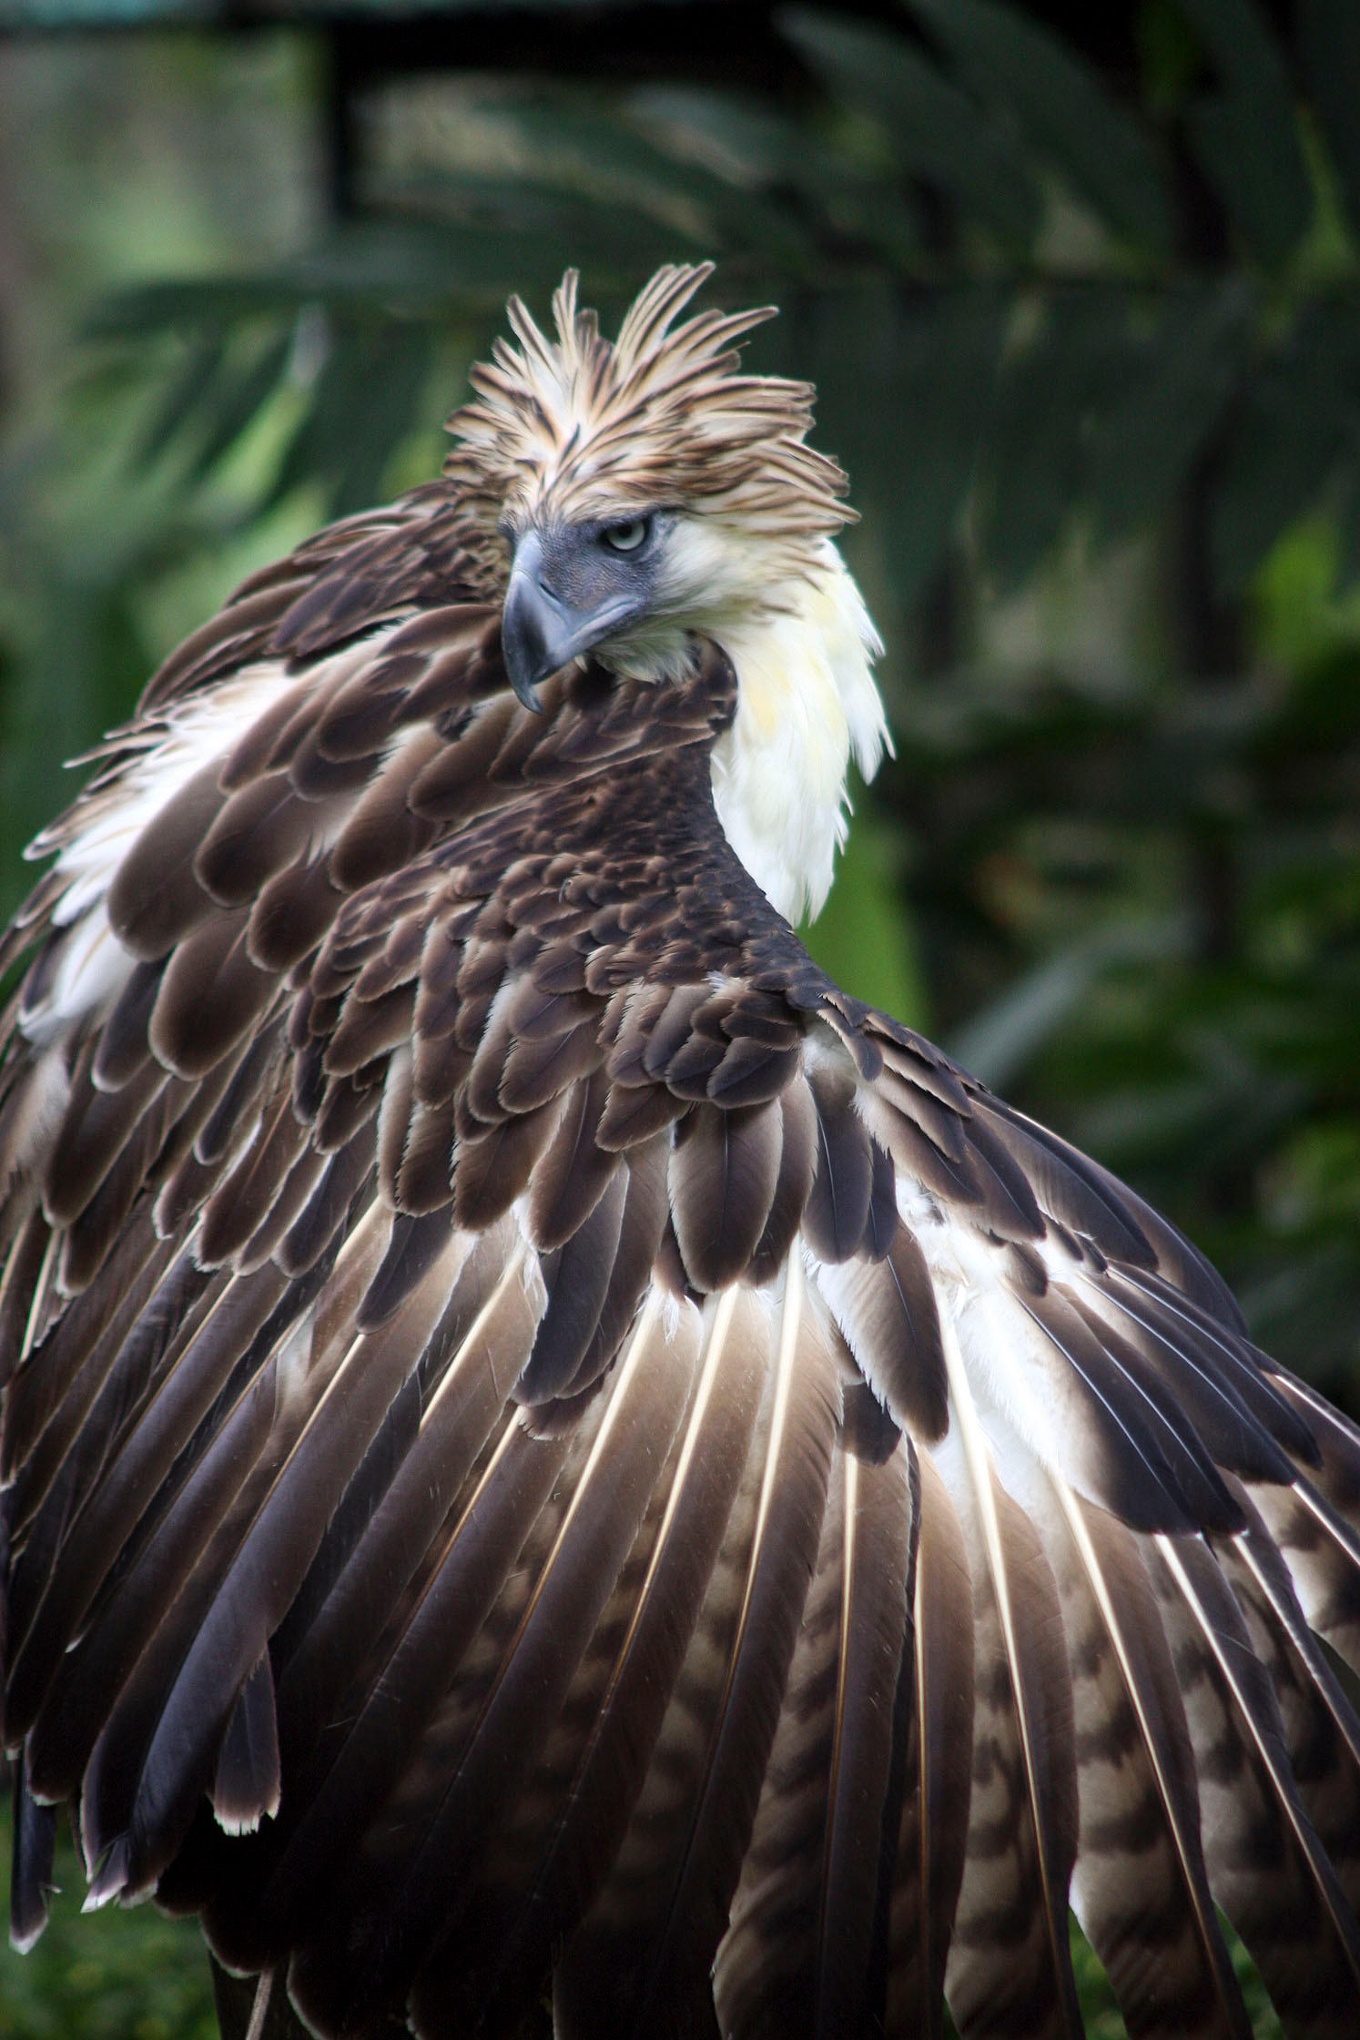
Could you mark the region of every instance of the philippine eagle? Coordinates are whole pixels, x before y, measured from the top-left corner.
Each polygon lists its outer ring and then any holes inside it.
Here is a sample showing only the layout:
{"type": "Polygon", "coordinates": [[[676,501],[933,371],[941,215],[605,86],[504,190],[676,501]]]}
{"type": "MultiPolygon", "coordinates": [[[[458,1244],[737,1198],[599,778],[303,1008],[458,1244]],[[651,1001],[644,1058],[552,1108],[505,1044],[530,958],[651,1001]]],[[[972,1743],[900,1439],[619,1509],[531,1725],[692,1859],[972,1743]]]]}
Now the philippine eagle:
{"type": "Polygon", "coordinates": [[[8,1578],[5,1725],[16,1789],[15,1940],[40,1932],[57,1807],[71,1806],[93,1903],[147,1896],[198,1914],[221,1964],[278,1983],[312,2033],[362,2040],[395,2013],[430,2040],[554,2030],[563,2040],[940,2034],[945,1996],[963,2037],[1077,2034],[1068,1902],[1112,1977],[1131,2035],[1213,2040],[1249,2034],[1217,1908],[1250,1948],[1291,2036],[1360,2034],[1360,1733],[1339,1661],[1360,1670],[1360,1433],[1252,1346],[1231,1295],[1195,1249],[1107,1172],[1002,1103],[925,1040],[838,990],[789,926],[828,892],[852,755],[867,777],[887,744],[871,621],[835,546],[845,477],[809,445],[810,389],[740,372],[735,343],[766,313],[685,312],[707,269],[664,268],[607,342],[566,276],[548,338],[520,304],[461,412],[443,480],[333,527],[252,580],[166,663],[73,806],[33,847],[50,866],[12,926],[3,962],[34,951],[4,1022],[0,1351],[8,1578]]]}

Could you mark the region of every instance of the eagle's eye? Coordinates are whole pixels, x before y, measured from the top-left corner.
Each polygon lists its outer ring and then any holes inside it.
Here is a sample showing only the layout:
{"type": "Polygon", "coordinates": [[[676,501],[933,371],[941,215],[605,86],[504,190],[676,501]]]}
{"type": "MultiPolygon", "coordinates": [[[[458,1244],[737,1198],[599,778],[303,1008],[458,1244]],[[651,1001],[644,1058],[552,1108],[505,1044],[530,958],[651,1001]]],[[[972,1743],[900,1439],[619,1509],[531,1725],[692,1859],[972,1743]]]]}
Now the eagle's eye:
{"type": "Polygon", "coordinates": [[[642,549],[651,534],[653,520],[649,517],[643,517],[604,527],[600,534],[601,542],[608,548],[619,553],[632,553],[642,549]]]}

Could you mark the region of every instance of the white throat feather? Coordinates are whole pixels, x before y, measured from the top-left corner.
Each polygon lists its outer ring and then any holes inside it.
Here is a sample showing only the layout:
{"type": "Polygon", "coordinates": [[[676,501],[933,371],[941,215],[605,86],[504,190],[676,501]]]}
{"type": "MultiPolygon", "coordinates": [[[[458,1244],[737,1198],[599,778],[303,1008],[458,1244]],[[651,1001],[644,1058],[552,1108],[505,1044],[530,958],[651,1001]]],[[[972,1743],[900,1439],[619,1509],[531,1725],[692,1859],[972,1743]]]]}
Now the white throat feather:
{"type": "Polygon", "coordinates": [[[817,916],[831,888],[836,851],[845,843],[850,809],[847,781],[851,757],[867,782],[892,748],[884,709],[871,668],[883,648],[855,583],[831,540],[822,540],[818,566],[778,591],[778,598],[733,619],[714,619],[711,632],[732,661],[739,682],[736,721],[714,747],[712,769],[715,808],[732,848],[778,911],[793,923],[817,916]]]}

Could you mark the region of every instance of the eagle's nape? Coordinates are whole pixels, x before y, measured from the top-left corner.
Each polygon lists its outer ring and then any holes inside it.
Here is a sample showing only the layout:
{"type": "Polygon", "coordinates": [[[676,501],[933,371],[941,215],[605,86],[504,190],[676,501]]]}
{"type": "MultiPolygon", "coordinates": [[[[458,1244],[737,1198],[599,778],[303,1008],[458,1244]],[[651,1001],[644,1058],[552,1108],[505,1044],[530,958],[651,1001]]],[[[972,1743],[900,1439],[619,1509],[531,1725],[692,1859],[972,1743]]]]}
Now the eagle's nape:
{"type": "Polygon", "coordinates": [[[561,2037],[939,2034],[944,1994],[964,2038],[1079,2031],[1066,1928],[1070,1897],[1138,2037],[1248,2034],[1217,1910],[1243,1935],[1291,2035],[1342,2040],[1360,2030],[1360,1731],[1337,1667],[1360,1670],[1360,1436],[1254,1349],[1219,1277],[1133,1193],[819,972],[734,854],[714,812],[711,759],[738,707],[733,665],[705,638],[662,685],[582,664],[547,681],[531,714],[507,682],[495,607],[445,487],[335,528],[253,582],[171,660],[43,850],[55,854],[5,952],[32,956],[9,1016],[0,1116],[4,1509],[10,1547],[5,1737],[16,1758],[15,1936],[40,1931],[56,1806],[71,1805],[94,1894],[198,1912],[222,1964],[274,1977],[269,2017],[360,2040],[407,2012],[421,2035],[518,2035],[552,2012],[561,2037]]]}

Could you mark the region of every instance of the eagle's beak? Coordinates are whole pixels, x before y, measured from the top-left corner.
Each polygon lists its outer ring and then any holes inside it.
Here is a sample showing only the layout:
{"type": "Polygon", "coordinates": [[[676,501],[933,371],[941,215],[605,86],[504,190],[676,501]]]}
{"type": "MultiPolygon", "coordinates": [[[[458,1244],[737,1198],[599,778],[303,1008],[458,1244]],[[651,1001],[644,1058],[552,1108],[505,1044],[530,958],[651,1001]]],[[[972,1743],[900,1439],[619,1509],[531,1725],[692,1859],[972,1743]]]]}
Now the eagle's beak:
{"type": "Polygon", "coordinates": [[[502,616],[502,651],[507,675],[520,701],[530,710],[541,712],[536,690],[539,683],[600,641],[638,612],[636,602],[615,595],[592,609],[578,609],[558,595],[545,581],[542,543],[537,533],[529,530],[517,544],[502,616]]]}

